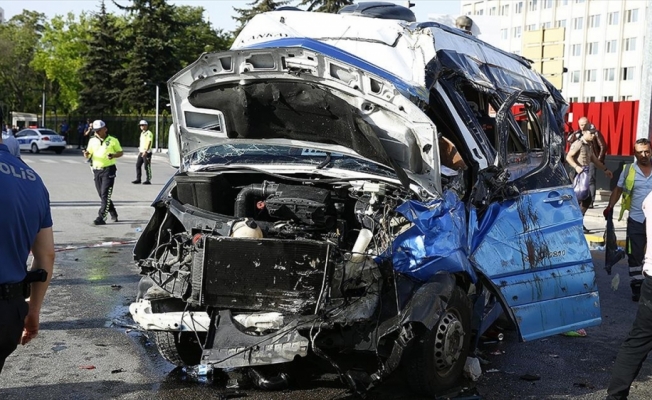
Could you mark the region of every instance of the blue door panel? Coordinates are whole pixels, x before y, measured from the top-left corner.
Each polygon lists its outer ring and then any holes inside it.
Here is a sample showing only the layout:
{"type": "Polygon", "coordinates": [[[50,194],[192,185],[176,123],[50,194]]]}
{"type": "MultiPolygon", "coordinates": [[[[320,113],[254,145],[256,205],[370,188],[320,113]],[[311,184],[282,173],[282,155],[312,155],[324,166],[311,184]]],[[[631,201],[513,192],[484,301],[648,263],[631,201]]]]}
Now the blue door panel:
{"type": "Polygon", "coordinates": [[[527,341],[562,333],[581,328],[599,325],[601,322],[599,297],[597,291],[580,295],[524,305],[511,308],[518,322],[521,339],[527,341]]]}
{"type": "Polygon", "coordinates": [[[510,306],[515,307],[537,302],[545,301],[588,293],[597,292],[597,286],[592,264],[584,264],[552,269],[524,274],[520,274],[493,280],[497,285],[510,306]]]}
{"type": "Polygon", "coordinates": [[[491,281],[514,316],[523,340],[530,340],[577,328],[600,324],[599,299],[591,255],[582,230],[582,215],[571,187],[564,187],[521,194],[518,199],[504,202],[494,211],[484,216],[494,221],[479,221],[480,229],[476,229],[477,241],[470,258],[474,266],[491,281]]]}

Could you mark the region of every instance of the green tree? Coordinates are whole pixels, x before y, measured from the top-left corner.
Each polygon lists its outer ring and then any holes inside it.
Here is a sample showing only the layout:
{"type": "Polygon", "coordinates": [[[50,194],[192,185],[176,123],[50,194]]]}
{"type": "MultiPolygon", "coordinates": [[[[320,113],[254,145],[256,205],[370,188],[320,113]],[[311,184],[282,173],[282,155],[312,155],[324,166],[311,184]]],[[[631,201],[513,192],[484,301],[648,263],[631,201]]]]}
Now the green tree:
{"type": "Polygon", "coordinates": [[[117,18],[111,14],[107,14],[105,4],[102,0],[100,11],[93,17],[86,43],[86,51],[82,53],[83,61],[78,74],[80,80],[79,103],[82,112],[99,118],[103,115],[116,111],[119,105],[121,82],[118,76],[123,69],[123,49],[114,33],[119,31],[117,18]]]}
{"type": "Polygon", "coordinates": [[[312,11],[330,13],[337,13],[342,7],[353,4],[353,0],[302,0],[300,4],[303,6],[308,5],[307,11],[312,11]]]}
{"type": "Polygon", "coordinates": [[[182,68],[198,59],[201,54],[205,52],[222,51],[227,50],[231,45],[233,38],[230,33],[226,33],[221,29],[213,29],[210,23],[202,18],[205,11],[202,7],[181,6],[177,8],[175,18],[177,22],[182,28],[178,35],[174,38],[173,43],[182,68]]]}
{"type": "Polygon", "coordinates": [[[39,47],[32,62],[33,69],[43,72],[51,83],[56,87],[57,91],[52,93],[48,103],[57,105],[57,108],[67,114],[76,109],[79,104],[79,93],[82,88],[79,71],[84,65],[84,54],[88,53],[88,48],[90,25],[90,18],[83,12],[79,17],[77,22],[73,13],[68,13],[67,17],[57,16],[45,24],[39,47]]]}
{"type": "Polygon", "coordinates": [[[116,0],[113,0],[114,4],[131,15],[130,23],[132,29],[129,41],[131,46],[127,53],[128,62],[124,79],[124,89],[121,94],[122,102],[131,106],[132,110],[142,114],[145,110],[154,110],[156,98],[152,95],[152,88],[144,86],[146,82],[163,86],[169,78],[181,69],[181,63],[177,56],[174,41],[182,31],[182,27],[175,21],[176,7],[169,4],[164,0],[131,0],[128,6],[119,5],[116,0]]]}
{"type": "Polygon", "coordinates": [[[289,3],[289,1],[259,0],[255,0],[252,2],[246,4],[252,7],[250,8],[242,8],[242,9],[234,7],[232,8],[240,15],[236,17],[231,17],[239,23],[239,25],[235,31],[233,36],[236,37],[244,27],[246,23],[258,14],[274,10],[289,3]]]}
{"type": "Polygon", "coordinates": [[[31,64],[43,30],[43,23],[45,19],[45,15],[37,12],[24,10],[22,14],[14,16],[4,24],[0,24],[0,90],[2,94],[1,100],[10,111],[40,112],[41,92],[49,89],[44,74],[36,72],[31,64]]]}

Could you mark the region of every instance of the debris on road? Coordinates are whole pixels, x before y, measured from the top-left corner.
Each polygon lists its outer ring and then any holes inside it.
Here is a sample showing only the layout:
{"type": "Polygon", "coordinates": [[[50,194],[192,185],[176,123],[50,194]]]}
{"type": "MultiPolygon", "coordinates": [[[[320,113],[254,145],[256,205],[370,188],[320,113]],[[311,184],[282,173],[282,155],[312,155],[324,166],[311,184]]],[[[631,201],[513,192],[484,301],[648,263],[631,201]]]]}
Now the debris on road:
{"type": "Polygon", "coordinates": [[[473,381],[477,381],[482,374],[482,370],[478,358],[472,357],[467,357],[466,362],[464,368],[464,372],[467,377],[473,381]]]}
{"type": "Polygon", "coordinates": [[[79,367],[81,369],[92,370],[96,369],[96,367],[92,365],[83,365],[79,367]]]}
{"type": "Polygon", "coordinates": [[[572,337],[585,337],[587,336],[587,332],[583,329],[577,329],[579,330],[571,331],[570,331],[562,333],[563,336],[572,337]]]}
{"type": "Polygon", "coordinates": [[[519,379],[532,382],[534,381],[538,381],[542,378],[538,375],[534,374],[526,374],[519,377],[521,378],[519,379]]]}

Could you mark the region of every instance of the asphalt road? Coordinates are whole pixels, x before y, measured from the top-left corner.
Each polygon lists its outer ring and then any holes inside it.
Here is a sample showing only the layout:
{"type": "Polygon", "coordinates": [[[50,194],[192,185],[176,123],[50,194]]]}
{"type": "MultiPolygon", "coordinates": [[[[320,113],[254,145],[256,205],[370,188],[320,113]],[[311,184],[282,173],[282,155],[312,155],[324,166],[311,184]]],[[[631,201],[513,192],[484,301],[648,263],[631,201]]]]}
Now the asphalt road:
{"type": "MultiPolygon", "coordinates": [[[[131,259],[131,244],[151,216],[150,202],[174,171],[157,155],[153,164],[154,184],[150,186],[133,185],[135,157],[131,153],[119,160],[115,199],[121,222],[99,227],[91,225],[99,206],[88,165],[75,153],[33,155],[24,153],[23,157],[43,178],[50,191],[55,229],[57,252],[56,271],[43,309],[40,336],[11,355],[0,378],[0,394],[5,399],[90,399],[107,398],[130,399],[191,399],[207,397],[225,398],[244,397],[254,399],[347,399],[347,390],[332,373],[302,384],[296,390],[277,392],[226,389],[223,382],[211,383],[193,381],[160,357],[154,345],[144,334],[131,328],[127,307],[135,298],[138,272],[131,259]]],[[[593,252],[601,298],[603,325],[587,329],[587,337],[570,337],[559,335],[527,343],[516,343],[514,331],[505,330],[505,341],[482,344],[480,357],[485,361],[481,378],[475,383],[467,383],[484,399],[603,399],[618,348],[630,327],[638,305],[630,300],[625,261],[613,268],[623,280],[618,290],[611,290],[612,278],[603,271],[604,252],[593,252]],[[526,374],[540,379],[532,381],[522,379],[526,374]]],[[[370,399],[416,399],[397,378],[368,394],[370,399]]],[[[652,399],[652,385],[648,385],[652,369],[647,362],[632,390],[631,399],[652,399]]]]}

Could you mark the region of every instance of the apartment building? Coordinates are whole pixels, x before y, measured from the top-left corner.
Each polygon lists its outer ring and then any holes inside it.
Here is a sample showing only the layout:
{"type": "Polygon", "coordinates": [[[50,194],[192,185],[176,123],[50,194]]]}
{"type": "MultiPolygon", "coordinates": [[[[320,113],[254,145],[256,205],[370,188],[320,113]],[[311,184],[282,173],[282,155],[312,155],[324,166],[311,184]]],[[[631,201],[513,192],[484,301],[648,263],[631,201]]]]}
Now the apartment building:
{"type": "Polygon", "coordinates": [[[486,24],[491,21],[492,26],[487,28],[498,31],[494,45],[508,51],[520,54],[528,44],[523,42],[524,32],[563,27],[563,66],[568,71],[561,76],[561,88],[565,98],[571,102],[591,102],[637,100],[641,97],[646,21],[646,7],[651,7],[646,0],[490,0],[475,1],[461,0],[461,12],[486,24]]]}

